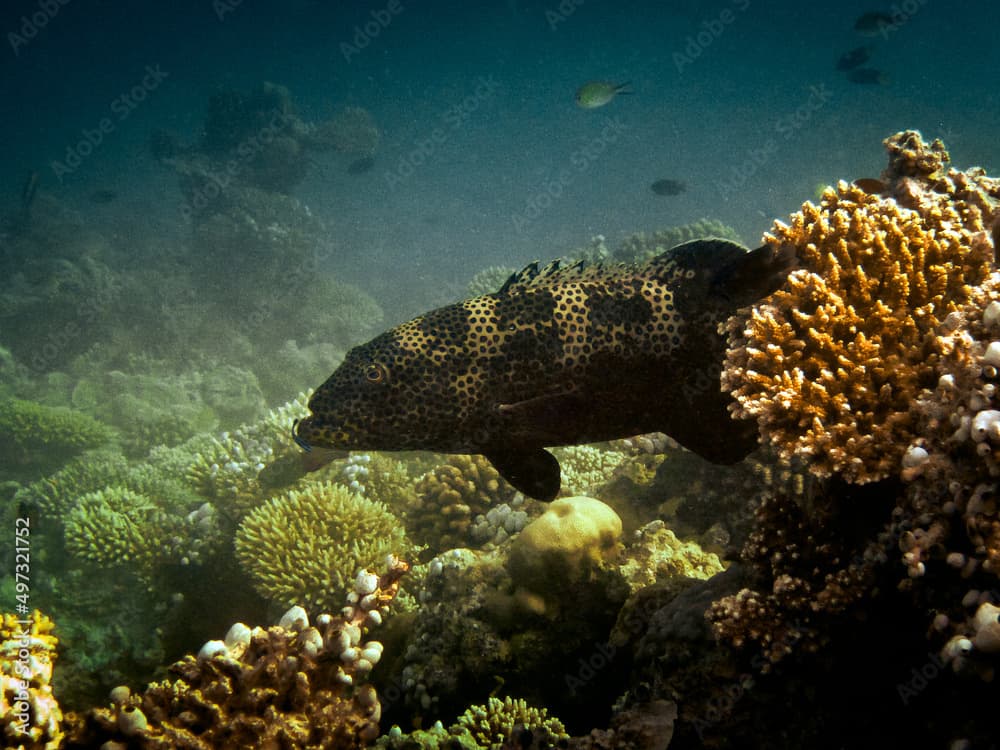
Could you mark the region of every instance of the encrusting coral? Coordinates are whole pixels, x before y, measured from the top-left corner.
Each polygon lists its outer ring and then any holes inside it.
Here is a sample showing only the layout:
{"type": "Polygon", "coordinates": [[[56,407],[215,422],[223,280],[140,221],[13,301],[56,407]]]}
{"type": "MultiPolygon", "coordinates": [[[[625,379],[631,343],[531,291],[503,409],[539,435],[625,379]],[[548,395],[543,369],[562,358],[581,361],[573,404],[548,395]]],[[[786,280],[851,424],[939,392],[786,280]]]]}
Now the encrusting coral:
{"type": "Polygon", "coordinates": [[[565,594],[565,587],[587,579],[599,567],[614,559],[621,550],[622,522],[616,512],[598,499],[582,496],[554,500],[544,513],[525,527],[512,543],[507,564],[515,583],[540,594],[565,594]]]}
{"type": "Polygon", "coordinates": [[[943,173],[948,156],[938,142],[926,148],[915,133],[904,132],[886,141],[890,154],[887,195],[869,193],[857,185],[842,182],[824,193],[819,207],[807,202],[788,224],[777,222],[764,241],[775,246],[794,244],[802,268],[792,273],[787,284],[744,318],[734,317],[729,322],[730,342],[722,384],[735,395],[737,417],[757,419],[763,439],[777,448],[783,458],[803,457],[818,476],[836,474],[852,482],[874,481],[895,474],[903,452],[915,434],[916,416],[912,406],[921,389],[936,382],[941,353],[935,339],[948,315],[957,311],[989,274],[993,256],[985,194],[997,192],[997,184],[980,174],[943,173]]]}
{"type": "Polygon", "coordinates": [[[400,578],[410,569],[408,563],[390,557],[387,573],[380,575],[364,570],[355,578],[348,605],[340,615],[319,614],[312,625],[302,607],[292,607],[275,627],[251,629],[240,622],[231,627],[224,640],[208,641],[196,657],[189,655],[169,668],[173,679],[154,683],[137,695],[124,686],[113,689],[109,705],[72,718],[66,749],[105,746],[204,750],[239,747],[347,750],[364,747],[377,737],[381,706],[376,690],[364,680],[382,655],[382,643],[363,639],[367,630],[381,622],[398,590],[400,578]]]}
{"type": "Polygon", "coordinates": [[[26,750],[57,750],[64,736],[61,727],[62,712],[52,692],[51,682],[58,640],[52,633],[54,626],[51,620],[36,609],[29,617],[5,613],[0,621],[0,723],[2,723],[4,747],[26,750]]]}
{"type": "Polygon", "coordinates": [[[404,554],[409,548],[402,526],[384,505],[371,501],[343,486],[329,482],[321,482],[288,491],[272,499],[246,516],[236,532],[235,549],[237,557],[262,595],[284,606],[299,603],[313,611],[331,609],[342,599],[358,569],[371,565],[391,554],[404,554]]]}

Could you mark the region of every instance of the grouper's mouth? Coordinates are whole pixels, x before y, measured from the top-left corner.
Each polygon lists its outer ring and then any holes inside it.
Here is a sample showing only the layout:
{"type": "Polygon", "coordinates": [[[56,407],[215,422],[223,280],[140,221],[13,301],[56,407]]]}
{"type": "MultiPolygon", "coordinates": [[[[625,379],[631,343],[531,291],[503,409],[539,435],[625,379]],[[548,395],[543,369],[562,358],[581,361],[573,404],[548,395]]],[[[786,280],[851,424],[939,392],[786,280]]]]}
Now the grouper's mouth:
{"type": "Polygon", "coordinates": [[[297,419],[293,421],[292,430],[292,439],[302,450],[308,453],[312,451],[313,447],[301,434],[302,426],[310,420],[303,420],[297,419]]]}
{"type": "Polygon", "coordinates": [[[349,451],[345,448],[334,447],[330,445],[331,440],[327,439],[331,435],[338,438],[343,436],[346,443],[347,433],[342,430],[329,430],[324,426],[317,426],[314,419],[311,417],[293,422],[292,431],[292,437],[294,441],[303,451],[303,468],[307,471],[315,471],[321,468],[333,460],[348,457],[349,451]]]}

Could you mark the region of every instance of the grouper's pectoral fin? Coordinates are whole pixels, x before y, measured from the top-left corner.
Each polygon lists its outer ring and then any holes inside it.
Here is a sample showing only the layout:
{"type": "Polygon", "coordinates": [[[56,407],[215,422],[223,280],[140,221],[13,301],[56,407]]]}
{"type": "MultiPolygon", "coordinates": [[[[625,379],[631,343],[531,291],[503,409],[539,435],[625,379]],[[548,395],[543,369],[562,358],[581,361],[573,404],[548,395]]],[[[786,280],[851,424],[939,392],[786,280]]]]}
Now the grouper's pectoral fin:
{"type": "Polygon", "coordinates": [[[560,467],[556,458],[543,448],[527,449],[510,448],[491,451],[484,454],[505,480],[518,490],[530,497],[546,502],[553,500],[560,490],[560,467]]]}

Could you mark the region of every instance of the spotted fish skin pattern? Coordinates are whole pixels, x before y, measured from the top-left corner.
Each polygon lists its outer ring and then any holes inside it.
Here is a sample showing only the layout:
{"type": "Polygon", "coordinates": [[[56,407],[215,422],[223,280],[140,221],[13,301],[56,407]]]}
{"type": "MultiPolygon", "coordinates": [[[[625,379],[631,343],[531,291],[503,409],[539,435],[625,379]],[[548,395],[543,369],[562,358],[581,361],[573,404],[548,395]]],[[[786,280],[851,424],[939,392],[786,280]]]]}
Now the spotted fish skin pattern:
{"type": "Polygon", "coordinates": [[[349,352],[338,369],[316,390],[309,403],[311,415],[295,426],[300,445],[342,449],[411,450],[485,454],[514,486],[535,498],[552,499],[559,490],[559,467],[545,447],[595,442],[654,431],[664,432],[709,460],[726,464],[742,459],[757,443],[753,423],[732,421],[728,409],[731,397],[719,389],[725,342],[718,325],[738,308],[769,294],[779,287],[795,259],[792,252],[765,246],[751,252],[726,240],[700,240],[681,245],[640,265],[532,265],[512,276],[499,291],[436,309],[388,331],[349,352]]]}

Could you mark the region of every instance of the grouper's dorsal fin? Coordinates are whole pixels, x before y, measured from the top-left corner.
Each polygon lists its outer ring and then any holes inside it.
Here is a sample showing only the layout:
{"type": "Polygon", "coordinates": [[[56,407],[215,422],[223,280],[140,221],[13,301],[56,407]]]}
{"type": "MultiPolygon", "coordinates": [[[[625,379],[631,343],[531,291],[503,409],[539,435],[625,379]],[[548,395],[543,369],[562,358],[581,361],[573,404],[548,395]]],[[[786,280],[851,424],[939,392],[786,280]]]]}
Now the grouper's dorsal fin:
{"type": "Polygon", "coordinates": [[[600,263],[589,263],[583,259],[567,263],[560,259],[556,259],[540,267],[538,260],[511,275],[497,293],[498,295],[510,294],[536,287],[576,281],[584,281],[601,277],[611,267],[620,266],[624,268],[626,264],[614,264],[610,266],[600,263]]]}

